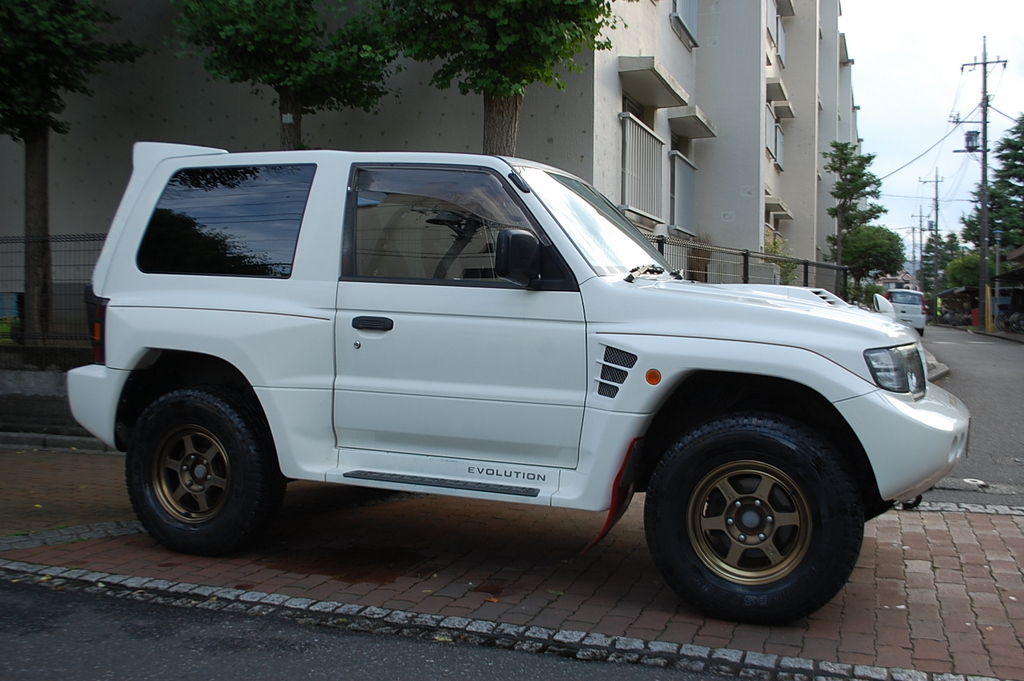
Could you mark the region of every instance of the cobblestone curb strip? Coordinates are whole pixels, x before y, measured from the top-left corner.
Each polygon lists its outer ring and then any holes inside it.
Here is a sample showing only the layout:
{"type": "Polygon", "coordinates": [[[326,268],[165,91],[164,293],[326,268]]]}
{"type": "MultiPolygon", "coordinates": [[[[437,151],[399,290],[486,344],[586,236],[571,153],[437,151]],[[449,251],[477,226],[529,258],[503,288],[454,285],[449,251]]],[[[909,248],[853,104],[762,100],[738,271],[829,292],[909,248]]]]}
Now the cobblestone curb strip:
{"type": "Polygon", "coordinates": [[[141,523],[137,521],[121,521],[72,527],[54,530],[31,533],[22,535],[12,535],[0,537],[0,552],[10,550],[62,544],[91,539],[101,539],[144,532],[141,523]]]}
{"type": "Polygon", "coordinates": [[[399,635],[440,643],[462,643],[594,661],[641,665],[757,681],[1000,681],[991,677],[930,673],[905,669],[852,665],[728,649],[573,631],[521,626],[459,617],[447,617],[276,594],[25,563],[0,559],[0,577],[11,582],[27,582],[53,589],[75,590],[177,607],[198,608],[252,615],[284,617],[305,624],[380,635],[399,635]]]}

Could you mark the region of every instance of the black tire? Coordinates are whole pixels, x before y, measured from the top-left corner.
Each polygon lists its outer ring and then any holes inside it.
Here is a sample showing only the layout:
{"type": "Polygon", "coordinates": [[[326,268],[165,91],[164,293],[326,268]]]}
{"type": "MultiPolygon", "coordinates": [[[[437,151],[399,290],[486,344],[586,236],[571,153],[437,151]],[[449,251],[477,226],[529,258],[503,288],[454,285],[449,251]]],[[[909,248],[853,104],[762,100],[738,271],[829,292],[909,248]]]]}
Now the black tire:
{"type": "Polygon", "coordinates": [[[746,413],[720,417],[690,431],[669,447],[650,477],[645,504],[645,530],[651,555],[669,585],[681,596],[712,617],[757,624],[787,623],[816,611],[838,593],[851,574],[863,542],[864,512],[857,485],[848,465],[830,445],[802,425],[770,414],[746,413]]]}
{"type": "Polygon", "coordinates": [[[146,530],[165,547],[179,552],[208,556],[222,555],[240,549],[255,539],[273,520],[283,500],[286,481],[281,474],[269,432],[262,417],[236,393],[214,388],[185,388],[166,393],[147,407],[132,430],[126,454],[126,481],[133,508],[146,530]]]}

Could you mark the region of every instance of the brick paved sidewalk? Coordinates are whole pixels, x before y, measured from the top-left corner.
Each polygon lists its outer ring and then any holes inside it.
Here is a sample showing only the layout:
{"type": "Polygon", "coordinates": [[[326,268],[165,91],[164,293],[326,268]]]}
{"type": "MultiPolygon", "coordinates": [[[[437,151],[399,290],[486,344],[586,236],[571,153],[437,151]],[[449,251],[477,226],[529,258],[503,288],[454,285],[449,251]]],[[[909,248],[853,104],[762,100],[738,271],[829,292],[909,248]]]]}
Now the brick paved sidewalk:
{"type": "MultiPolygon", "coordinates": [[[[662,582],[649,557],[642,530],[642,498],[635,500],[623,521],[588,555],[578,553],[604,522],[600,514],[427,496],[389,496],[352,488],[299,483],[290,486],[285,509],[261,548],[221,560],[168,553],[144,533],[4,551],[1,559],[371,606],[403,611],[711,647],[848,664],[1024,680],[1024,515],[959,511],[893,511],[869,523],[861,558],[849,584],[834,600],[812,616],[788,626],[763,627],[706,619],[680,600],[662,582]]],[[[131,517],[120,474],[121,459],[113,455],[0,451],[1,535],[18,523],[35,530],[48,506],[68,509],[65,521],[49,521],[53,527],[131,517]],[[90,493],[98,497],[95,509],[86,500],[90,493]]]]}

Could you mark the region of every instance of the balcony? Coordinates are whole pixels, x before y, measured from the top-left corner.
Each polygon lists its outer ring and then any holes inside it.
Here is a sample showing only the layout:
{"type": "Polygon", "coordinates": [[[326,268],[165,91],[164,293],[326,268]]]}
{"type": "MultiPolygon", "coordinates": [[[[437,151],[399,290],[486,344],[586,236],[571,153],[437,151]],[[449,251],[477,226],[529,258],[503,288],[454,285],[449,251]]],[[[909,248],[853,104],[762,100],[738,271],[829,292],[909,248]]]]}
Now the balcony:
{"type": "Polygon", "coordinates": [[[662,165],[664,142],[642,122],[630,113],[623,112],[619,114],[622,126],[622,209],[658,223],[664,223],[662,200],[662,165]]]}
{"type": "Polygon", "coordinates": [[[624,91],[645,107],[659,108],[686,106],[691,97],[672,75],[652,56],[618,56],[618,70],[624,91]]]}

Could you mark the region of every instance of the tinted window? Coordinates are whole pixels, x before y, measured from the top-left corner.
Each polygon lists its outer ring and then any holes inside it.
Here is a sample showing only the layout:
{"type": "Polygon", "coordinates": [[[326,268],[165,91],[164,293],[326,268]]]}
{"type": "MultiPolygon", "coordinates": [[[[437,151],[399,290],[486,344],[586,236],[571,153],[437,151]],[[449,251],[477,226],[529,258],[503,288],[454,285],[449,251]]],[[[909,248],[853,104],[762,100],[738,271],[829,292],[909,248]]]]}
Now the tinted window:
{"type": "Polygon", "coordinates": [[[494,272],[494,250],[497,232],[510,228],[529,229],[531,224],[498,177],[488,172],[473,169],[393,168],[365,168],[357,171],[355,186],[356,193],[355,272],[356,276],[395,279],[425,279],[480,282],[498,282],[494,272]]]}
{"type": "Polygon", "coordinates": [[[239,167],[198,168],[181,170],[174,175],[165,189],[150,221],[137,257],[138,268],[147,273],[227,275],[286,278],[290,276],[299,229],[315,169],[315,164],[239,167]]]}
{"type": "Polygon", "coordinates": [[[922,301],[922,296],[921,292],[893,290],[890,295],[891,297],[891,302],[898,304],[915,305],[913,304],[920,305],[922,301]]]}

